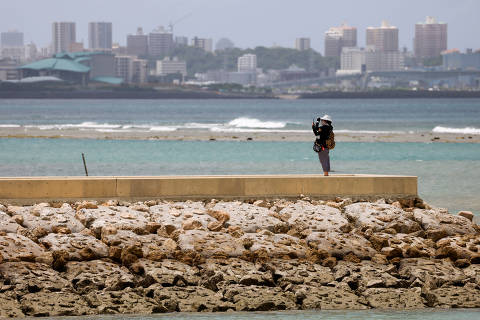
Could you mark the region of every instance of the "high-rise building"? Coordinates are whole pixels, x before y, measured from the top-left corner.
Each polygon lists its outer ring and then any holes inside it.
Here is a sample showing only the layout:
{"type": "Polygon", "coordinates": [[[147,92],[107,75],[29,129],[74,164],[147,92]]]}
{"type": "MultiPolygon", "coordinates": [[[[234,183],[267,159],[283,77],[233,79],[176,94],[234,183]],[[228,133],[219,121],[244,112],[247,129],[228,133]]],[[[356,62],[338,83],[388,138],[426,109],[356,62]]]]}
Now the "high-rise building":
{"type": "Polygon", "coordinates": [[[367,48],[349,47],[342,48],[341,60],[341,68],[338,74],[361,73],[369,71],[369,72],[382,71],[401,71],[404,67],[404,55],[398,51],[377,51],[374,46],[367,46],[367,48]]]}
{"type": "Polygon", "coordinates": [[[23,47],[24,45],[24,34],[21,32],[14,30],[6,32],[2,32],[0,38],[1,38],[0,42],[0,46],[3,47],[23,47]]]}
{"type": "Polygon", "coordinates": [[[147,60],[142,59],[138,59],[134,57],[130,56],[115,56],[114,60],[115,68],[115,75],[123,79],[127,83],[142,83],[146,82],[148,73],[147,66],[147,60]]]}
{"type": "Polygon", "coordinates": [[[127,35],[127,54],[130,55],[140,56],[144,56],[148,55],[148,36],[143,34],[143,29],[139,26],[135,35],[127,35]]]}
{"type": "Polygon", "coordinates": [[[357,44],[357,30],[355,27],[351,27],[345,24],[344,24],[339,27],[332,27],[327,31],[325,33],[325,50],[324,55],[327,57],[340,57],[343,47],[355,47],[357,44]]]}
{"type": "Polygon", "coordinates": [[[254,54],[244,54],[238,58],[237,66],[238,72],[256,72],[257,66],[257,56],[254,54]]]}
{"type": "Polygon", "coordinates": [[[420,58],[437,57],[441,55],[441,52],[447,50],[447,23],[437,22],[435,18],[431,17],[427,17],[425,22],[417,23],[415,27],[414,49],[415,57],[420,58]]]}
{"type": "Polygon", "coordinates": [[[187,70],[186,61],[182,61],[175,57],[175,58],[171,59],[167,57],[162,60],[157,60],[156,65],[156,75],[181,74],[184,78],[187,74],[187,70]]]}
{"type": "Polygon", "coordinates": [[[202,38],[194,37],[192,40],[192,46],[196,48],[200,48],[208,52],[213,52],[213,40],[210,38],[202,38]]]}
{"type": "Polygon", "coordinates": [[[297,38],[295,44],[296,50],[302,51],[309,50],[311,47],[311,43],[310,38],[297,38]]]}
{"type": "Polygon", "coordinates": [[[387,52],[395,52],[399,50],[399,37],[398,39],[399,32],[398,28],[390,25],[387,21],[382,21],[381,27],[368,27],[366,34],[366,42],[367,46],[373,46],[376,51],[387,52]]]}
{"type": "Polygon", "coordinates": [[[188,46],[188,37],[182,36],[176,36],[175,39],[175,45],[178,46],[188,46]]]}
{"type": "Polygon", "coordinates": [[[155,30],[149,33],[148,40],[148,51],[150,56],[164,56],[168,54],[172,50],[174,46],[173,35],[170,31],[167,31],[164,27],[160,26],[155,30]]]}
{"type": "Polygon", "coordinates": [[[104,49],[111,50],[112,48],[112,22],[89,22],[89,33],[88,37],[89,41],[89,49],[96,50],[100,49],[101,50],[106,50],[104,49]]]}
{"type": "Polygon", "coordinates": [[[54,22],[52,25],[52,47],[53,53],[57,53],[64,52],[68,51],[71,44],[76,42],[76,26],[74,22],[54,22]]]}

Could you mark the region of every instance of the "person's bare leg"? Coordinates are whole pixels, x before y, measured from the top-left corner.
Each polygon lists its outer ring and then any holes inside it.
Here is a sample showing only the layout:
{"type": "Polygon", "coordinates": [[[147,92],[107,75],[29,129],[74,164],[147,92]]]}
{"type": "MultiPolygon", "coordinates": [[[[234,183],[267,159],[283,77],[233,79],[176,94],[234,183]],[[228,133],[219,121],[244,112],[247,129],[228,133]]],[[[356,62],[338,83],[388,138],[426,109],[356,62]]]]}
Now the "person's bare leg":
{"type": "Polygon", "coordinates": [[[329,173],[328,172],[324,172],[324,176],[329,176],[329,173]]]}

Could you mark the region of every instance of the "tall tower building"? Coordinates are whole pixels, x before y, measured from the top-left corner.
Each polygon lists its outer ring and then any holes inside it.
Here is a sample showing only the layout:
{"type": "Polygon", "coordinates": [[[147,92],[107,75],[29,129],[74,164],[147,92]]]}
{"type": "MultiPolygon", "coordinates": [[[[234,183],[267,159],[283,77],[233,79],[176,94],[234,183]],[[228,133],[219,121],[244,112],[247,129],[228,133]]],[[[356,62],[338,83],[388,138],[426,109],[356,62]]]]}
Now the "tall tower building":
{"type": "Polygon", "coordinates": [[[89,22],[89,32],[88,36],[89,42],[89,49],[105,49],[112,50],[112,22],[89,22]]]}
{"type": "Polygon", "coordinates": [[[332,27],[327,31],[325,33],[325,49],[324,56],[329,57],[340,57],[343,47],[355,47],[357,44],[357,30],[355,27],[351,27],[345,24],[341,25],[343,26],[337,27],[332,27]]]}
{"type": "Polygon", "coordinates": [[[397,52],[399,49],[399,37],[398,39],[399,32],[398,28],[390,25],[387,21],[382,21],[381,27],[368,27],[366,34],[366,45],[374,47],[376,51],[383,52],[397,52]]]}
{"type": "Polygon", "coordinates": [[[168,54],[174,46],[173,35],[172,33],[168,31],[163,27],[160,27],[150,33],[148,37],[148,48],[150,56],[164,56],[168,54]]]}
{"type": "Polygon", "coordinates": [[[441,52],[447,50],[447,23],[437,22],[435,18],[431,17],[427,17],[425,22],[417,23],[415,26],[415,30],[414,47],[415,57],[420,58],[437,57],[441,55],[441,52]]]}
{"type": "Polygon", "coordinates": [[[127,54],[130,55],[140,56],[144,56],[148,55],[148,36],[143,34],[143,29],[139,26],[135,35],[127,35],[127,54]]]}
{"type": "Polygon", "coordinates": [[[309,50],[311,47],[311,43],[310,38],[297,38],[295,44],[296,50],[301,51],[309,50]]]}
{"type": "Polygon", "coordinates": [[[54,22],[52,25],[52,45],[53,53],[65,52],[68,51],[71,44],[76,42],[76,26],[74,22],[54,22]]]}
{"type": "Polygon", "coordinates": [[[6,32],[2,32],[0,36],[1,37],[0,44],[1,47],[23,47],[24,45],[24,34],[21,32],[14,30],[6,32]]]}
{"type": "Polygon", "coordinates": [[[257,56],[254,54],[244,54],[238,58],[237,65],[238,72],[255,72],[257,68],[257,56]]]}
{"type": "Polygon", "coordinates": [[[213,52],[213,40],[210,38],[202,38],[194,37],[191,42],[192,46],[196,48],[200,48],[208,52],[213,52]]]}

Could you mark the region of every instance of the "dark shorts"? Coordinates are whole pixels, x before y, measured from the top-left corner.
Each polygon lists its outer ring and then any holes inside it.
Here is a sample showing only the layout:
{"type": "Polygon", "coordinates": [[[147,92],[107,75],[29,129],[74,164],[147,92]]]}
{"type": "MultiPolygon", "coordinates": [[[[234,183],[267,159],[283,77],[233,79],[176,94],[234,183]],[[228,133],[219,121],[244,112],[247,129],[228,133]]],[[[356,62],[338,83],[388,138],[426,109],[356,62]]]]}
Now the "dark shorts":
{"type": "Polygon", "coordinates": [[[322,166],[323,172],[330,172],[330,164],[329,153],[329,149],[325,149],[318,152],[318,154],[319,160],[322,166]]]}

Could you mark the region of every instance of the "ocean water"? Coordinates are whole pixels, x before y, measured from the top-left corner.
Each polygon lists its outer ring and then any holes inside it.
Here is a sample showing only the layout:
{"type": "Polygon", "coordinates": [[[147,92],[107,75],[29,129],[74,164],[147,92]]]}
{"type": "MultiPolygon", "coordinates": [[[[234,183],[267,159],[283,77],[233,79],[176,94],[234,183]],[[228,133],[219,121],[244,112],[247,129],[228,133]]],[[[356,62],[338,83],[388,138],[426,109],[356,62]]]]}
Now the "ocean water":
{"type": "Polygon", "coordinates": [[[320,310],[316,311],[274,312],[257,312],[209,313],[192,313],[190,314],[184,313],[148,316],[118,315],[107,315],[87,317],[60,317],[51,319],[92,319],[90,320],[105,319],[120,320],[120,319],[151,320],[161,320],[165,319],[178,320],[194,319],[195,320],[241,320],[245,319],[254,320],[268,320],[272,319],[293,320],[365,320],[370,319],[377,320],[402,320],[406,319],[417,320],[473,320],[479,318],[480,309],[458,309],[456,310],[424,310],[402,311],[367,310],[363,311],[330,311],[320,310]]]}
{"type": "MultiPolygon", "coordinates": [[[[198,175],[243,174],[302,174],[321,173],[321,166],[310,142],[215,141],[104,140],[82,139],[37,139],[2,138],[0,142],[0,176],[84,176],[84,171],[81,153],[85,154],[89,174],[93,176],[114,175],[198,175]]],[[[456,143],[368,143],[347,142],[338,144],[331,154],[333,174],[357,173],[415,175],[419,177],[419,195],[433,205],[447,208],[452,212],[460,210],[471,210],[480,215],[480,144],[456,143]]]]}
{"type": "Polygon", "coordinates": [[[284,100],[7,100],[0,100],[0,127],[36,127],[42,129],[68,129],[89,130],[102,132],[121,131],[146,131],[150,132],[173,131],[181,129],[233,132],[265,131],[272,132],[297,130],[308,132],[312,119],[327,113],[333,117],[335,130],[346,132],[449,132],[471,134],[480,134],[480,99],[360,99],[284,100]]]}

